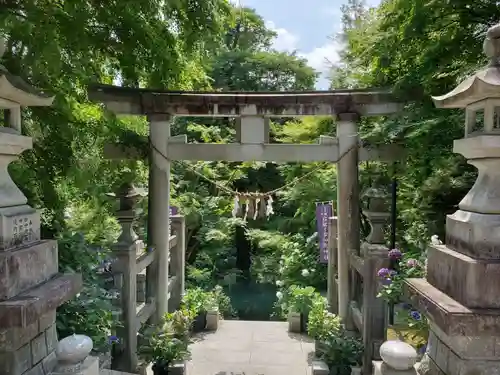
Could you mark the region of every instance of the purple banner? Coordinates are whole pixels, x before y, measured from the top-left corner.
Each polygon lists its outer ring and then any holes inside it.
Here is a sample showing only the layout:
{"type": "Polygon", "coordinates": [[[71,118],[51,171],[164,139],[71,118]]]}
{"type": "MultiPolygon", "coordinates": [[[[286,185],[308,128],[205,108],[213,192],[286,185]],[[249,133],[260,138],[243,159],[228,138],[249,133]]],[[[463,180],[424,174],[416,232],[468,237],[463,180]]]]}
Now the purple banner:
{"type": "Polygon", "coordinates": [[[175,206],[170,206],[169,209],[169,233],[172,234],[171,225],[171,216],[179,214],[178,213],[178,208],[175,206]]]}
{"type": "Polygon", "coordinates": [[[320,255],[319,259],[320,263],[328,263],[328,253],[329,219],[333,214],[333,206],[331,202],[327,202],[323,203],[317,203],[316,208],[316,212],[317,228],[319,247],[320,251],[320,255]]]}

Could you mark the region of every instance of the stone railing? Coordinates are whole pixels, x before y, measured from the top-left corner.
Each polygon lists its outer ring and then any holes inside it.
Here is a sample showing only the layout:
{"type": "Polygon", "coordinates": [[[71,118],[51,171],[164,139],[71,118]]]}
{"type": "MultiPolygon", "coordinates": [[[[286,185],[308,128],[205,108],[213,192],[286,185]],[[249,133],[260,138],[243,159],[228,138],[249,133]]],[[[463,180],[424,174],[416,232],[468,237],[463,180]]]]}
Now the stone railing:
{"type": "Polygon", "coordinates": [[[376,297],[379,291],[377,273],[380,268],[389,266],[388,249],[385,245],[384,229],[390,216],[386,192],[376,184],[365,192],[364,197],[368,199],[367,207],[363,211],[371,227],[371,231],[365,242],[361,244],[361,251],[358,255],[355,250],[350,250],[347,255],[339,252],[336,235],[338,231],[336,217],[331,217],[329,223],[331,236],[329,242],[329,269],[328,296],[331,312],[340,315],[349,331],[357,331],[362,337],[365,349],[363,357],[363,373],[370,373],[372,360],[379,360],[379,346],[386,340],[387,320],[387,306],[384,300],[376,297]],[[348,283],[344,285],[341,278],[337,276],[342,269],[347,270],[349,274],[348,283]],[[342,306],[347,306],[347,315],[342,317],[342,306]]]}
{"type": "MultiPolygon", "coordinates": [[[[118,340],[115,344],[116,348],[113,352],[111,368],[132,373],[136,371],[138,364],[137,350],[138,346],[137,336],[140,329],[146,322],[155,323],[157,318],[169,311],[173,311],[179,308],[184,291],[185,269],[185,221],[182,215],[173,215],[171,222],[173,234],[170,238],[168,250],[168,264],[160,262],[158,250],[153,247],[146,248],[143,242],[134,231],[133,226],[135,218],[135,207],[138,201],[147,194],[129,184],[123,184],[116,194],[108,194],[119,199],[119,208],[116,213],[118,221],[122,228],[122,232],[112,249],[115,260],[111,266],[114,282],[114,288],[118,292],[119,318],[120,324],[115,333],[118,340]],[[167,294],[168,306],[168,311],[158,311],[158,301],[161,293],[167,294]],[[168,288],[162,288],[159,284],[159,275],[168,275],[168,288]]],[[[165,230],[169,230],[166,225],[165,230]]]]}

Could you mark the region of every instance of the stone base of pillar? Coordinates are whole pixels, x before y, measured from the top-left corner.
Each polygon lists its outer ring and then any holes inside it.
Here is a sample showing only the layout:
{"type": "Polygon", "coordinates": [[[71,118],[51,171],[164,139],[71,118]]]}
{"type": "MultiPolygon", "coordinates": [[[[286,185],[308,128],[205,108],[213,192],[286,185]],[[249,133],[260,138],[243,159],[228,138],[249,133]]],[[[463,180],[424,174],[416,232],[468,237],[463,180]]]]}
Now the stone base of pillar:
{"type": "Polygon", "coordinates": [[[220,317],[219,315],[219,311],[217,310],[211,310],[207,312],[207,321],[205,329],[209,331],[217,331],[219,324],[220,317]]]}
{"type": "Polygon", "coordinates": [[[89,356],[83,362],[79,367],[79,368],[73,371],[66,370],[58,371],[57,369],[51,373],[46,374],[48,375],[66,375],[69,373],[72,375],[100,375],[99,362],[99,358],[95,357],[89,356]]]}
{"type": "Polygon", "coordinates": [[[301,320],[301,315],[300,313],[290,312],[288,315],[287,319],[288,323],[288,331],[292,333],[301,333],[302,329],[301,320]]]}
{"type": "Polygon", "coordinates": [[[470,374],[479,375],[500,375],[500,309],[473,309],[466,307],[437,288],[424,279],[407,279],[407,291],[414,306],[428,316],[431,322],[431,330],[426,354],[422,360],[419,373],[423,375],[466,375],[470,374]]]}
{"type": "Polygon", "coordinates": [[[415,368],[407,369],[409,370],[397,370],[390,367],[382,361],[374,361],[372,362],[373,368],[373,375],[417,375],[417,372],[415,368]]]}
{"type": "Polygon", "coordinates": [[[427,281],[439,290],[445,293],[459,303],[465,305],[469,308],[490,309],[500,309],[500,300],[498,296],[500,292],[500,263],[477,259],[453,250],[446,246],[442,245],[431,245],[427,251],[428,259],[427,274],[427,281]]]}
{"type": "Polygon", "coordinates": [[[56,318],[56,313],[54,309],[26,327],[13,327],[5,329],[0,329],[0,373],[4,375],[13,375],[24,374],[30,370],[36,371],[42,370],[45,372],[36,372],[34,373],[49,374],[53,369],[57,362],[55,354],[55,350],[58,342],[55,322],[56,318]]]}
{"type": "Polygon", "coordinates": [[[58,254],[56,241],[39,241],[35,243],[0,251],[0,374],[4,375],[39,374],[50,374],[55,364],[55,350],[57,345],[56,318],[56,308],[76,294],[81,288],[81,275],[74,274],[64,275],[58,274],[58,254]]]}

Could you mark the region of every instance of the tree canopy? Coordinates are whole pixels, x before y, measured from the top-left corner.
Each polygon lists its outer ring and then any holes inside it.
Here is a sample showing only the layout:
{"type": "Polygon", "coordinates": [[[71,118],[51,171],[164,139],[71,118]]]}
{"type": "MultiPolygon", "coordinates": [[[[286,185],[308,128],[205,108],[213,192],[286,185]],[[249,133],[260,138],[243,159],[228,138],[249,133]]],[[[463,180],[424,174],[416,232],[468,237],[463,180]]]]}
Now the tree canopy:
{"type": "MultiPolygon", "coordinates": [[[[110,141],[131,142],[130,134],[148,135],[148,126],[144,118],[116,118],[98,105],[88,102],[86,85],[97,82],[177,90],[198,89],[256,91],[313,90],[318,74],[297,54],[272,50],[275,34],[254,9],[236,7],[226,0],[131,0],[93,1],[9,0],[0,7],[0,33],[6,36],[7,48],[1,62],[8,70],[56,96],[53,107],[27,109],[23,112],[24,132],[34,138],[34,149],[23,154],[21,161],[10,166],[14,178],[33,206],[43,210],[43,236],[60,239],[60,265],[84,272],[87,287],[83,294],[60,309],[58,329],[66,334],[84,326],[98,343],[106,342],[103,334],[114,322],[105,299],[91,297],[105,295],[93,269],[107,256],[118,231],[111,203],[104,196],[127,176],[142,186],[148,183],[147,161],[114,162],[103,159],[103,145],[110,141]]],[[[463,136],[463,112],[435,110],[429,96],[441,94],[486,62],[481,50],[486,29],[500,19],[498,1],[431,0],[384,0],[378,8],[368,8],[362,0],[348,0],[343,7],[341,34],[333,36],[343,44],[340,62],[331,67],[331,88],[392,87],[408,103],[401,115],[361,121],[360,136],[368,142],[405,144],[407,159],[393,166],[370,163],[361,165],[361,186],[366,189],[374,172],[398,179],[398,245],[422,251],[431,234],[443,235],[445,214],[452,213],[475,179],[475,173],[461,156],[452,153],[452,140],[463,136]]],[[[295,285],[325,287],[326,267],[317,263],[318,250],[315,235],[315,201],[336,200],[336,171],[333,165],[305,164],[197,162],[173,164],[172,200],[188,218],[188,284],[208,288],[222,284],[229,290],[240,287],[238,281],[251,279],[259,296],[262,285],[269,289],[270,302],[240,308],[252,298],[236,304],[241,316],[275,301],[275,289],[295,285]],[[232,197],[218,189],[217,183],[241,191],[269,191],[286,186],[277,193],[276,214],[271,220],[246,223],[230,217],[232,197]],[[287,185],[310,171],[309,178],[287,185]]],[[[335,135],[335,124],[332,118],[306,118],[272,123],[272,139],[276,142],[312,142],[320,135],[335,135]]],[[[235,138],[231,121],[219,119],[204,120],[187,118],[174,120],[174,132],[187,134],[192,142],[228,142],[235,138]]],[[[138,224],[146,238],[144,216],[138,224]]],[[[274,312],[283,313],[278,300],[274,312]]]]}

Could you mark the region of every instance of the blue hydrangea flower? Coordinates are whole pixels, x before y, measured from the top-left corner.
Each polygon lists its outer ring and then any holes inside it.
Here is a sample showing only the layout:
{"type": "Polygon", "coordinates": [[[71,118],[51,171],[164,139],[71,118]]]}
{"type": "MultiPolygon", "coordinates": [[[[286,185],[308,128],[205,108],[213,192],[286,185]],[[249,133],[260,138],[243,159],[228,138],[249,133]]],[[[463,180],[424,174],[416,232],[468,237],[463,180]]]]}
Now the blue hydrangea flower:
{"type": "Polygon", "coordinates": [[[422,317],[421,318],[421,314],[417,311],[414,310],[410,312],[410,316],[415,320],[420,321],[422,317]]]}
{"type": "Polygon", "coordinates": [[[110,345],[114,343],[119,343],[119,338],[117,336],[113,335],[112,335],[110,336],[109,336],[108,340],[110,345]]]}

